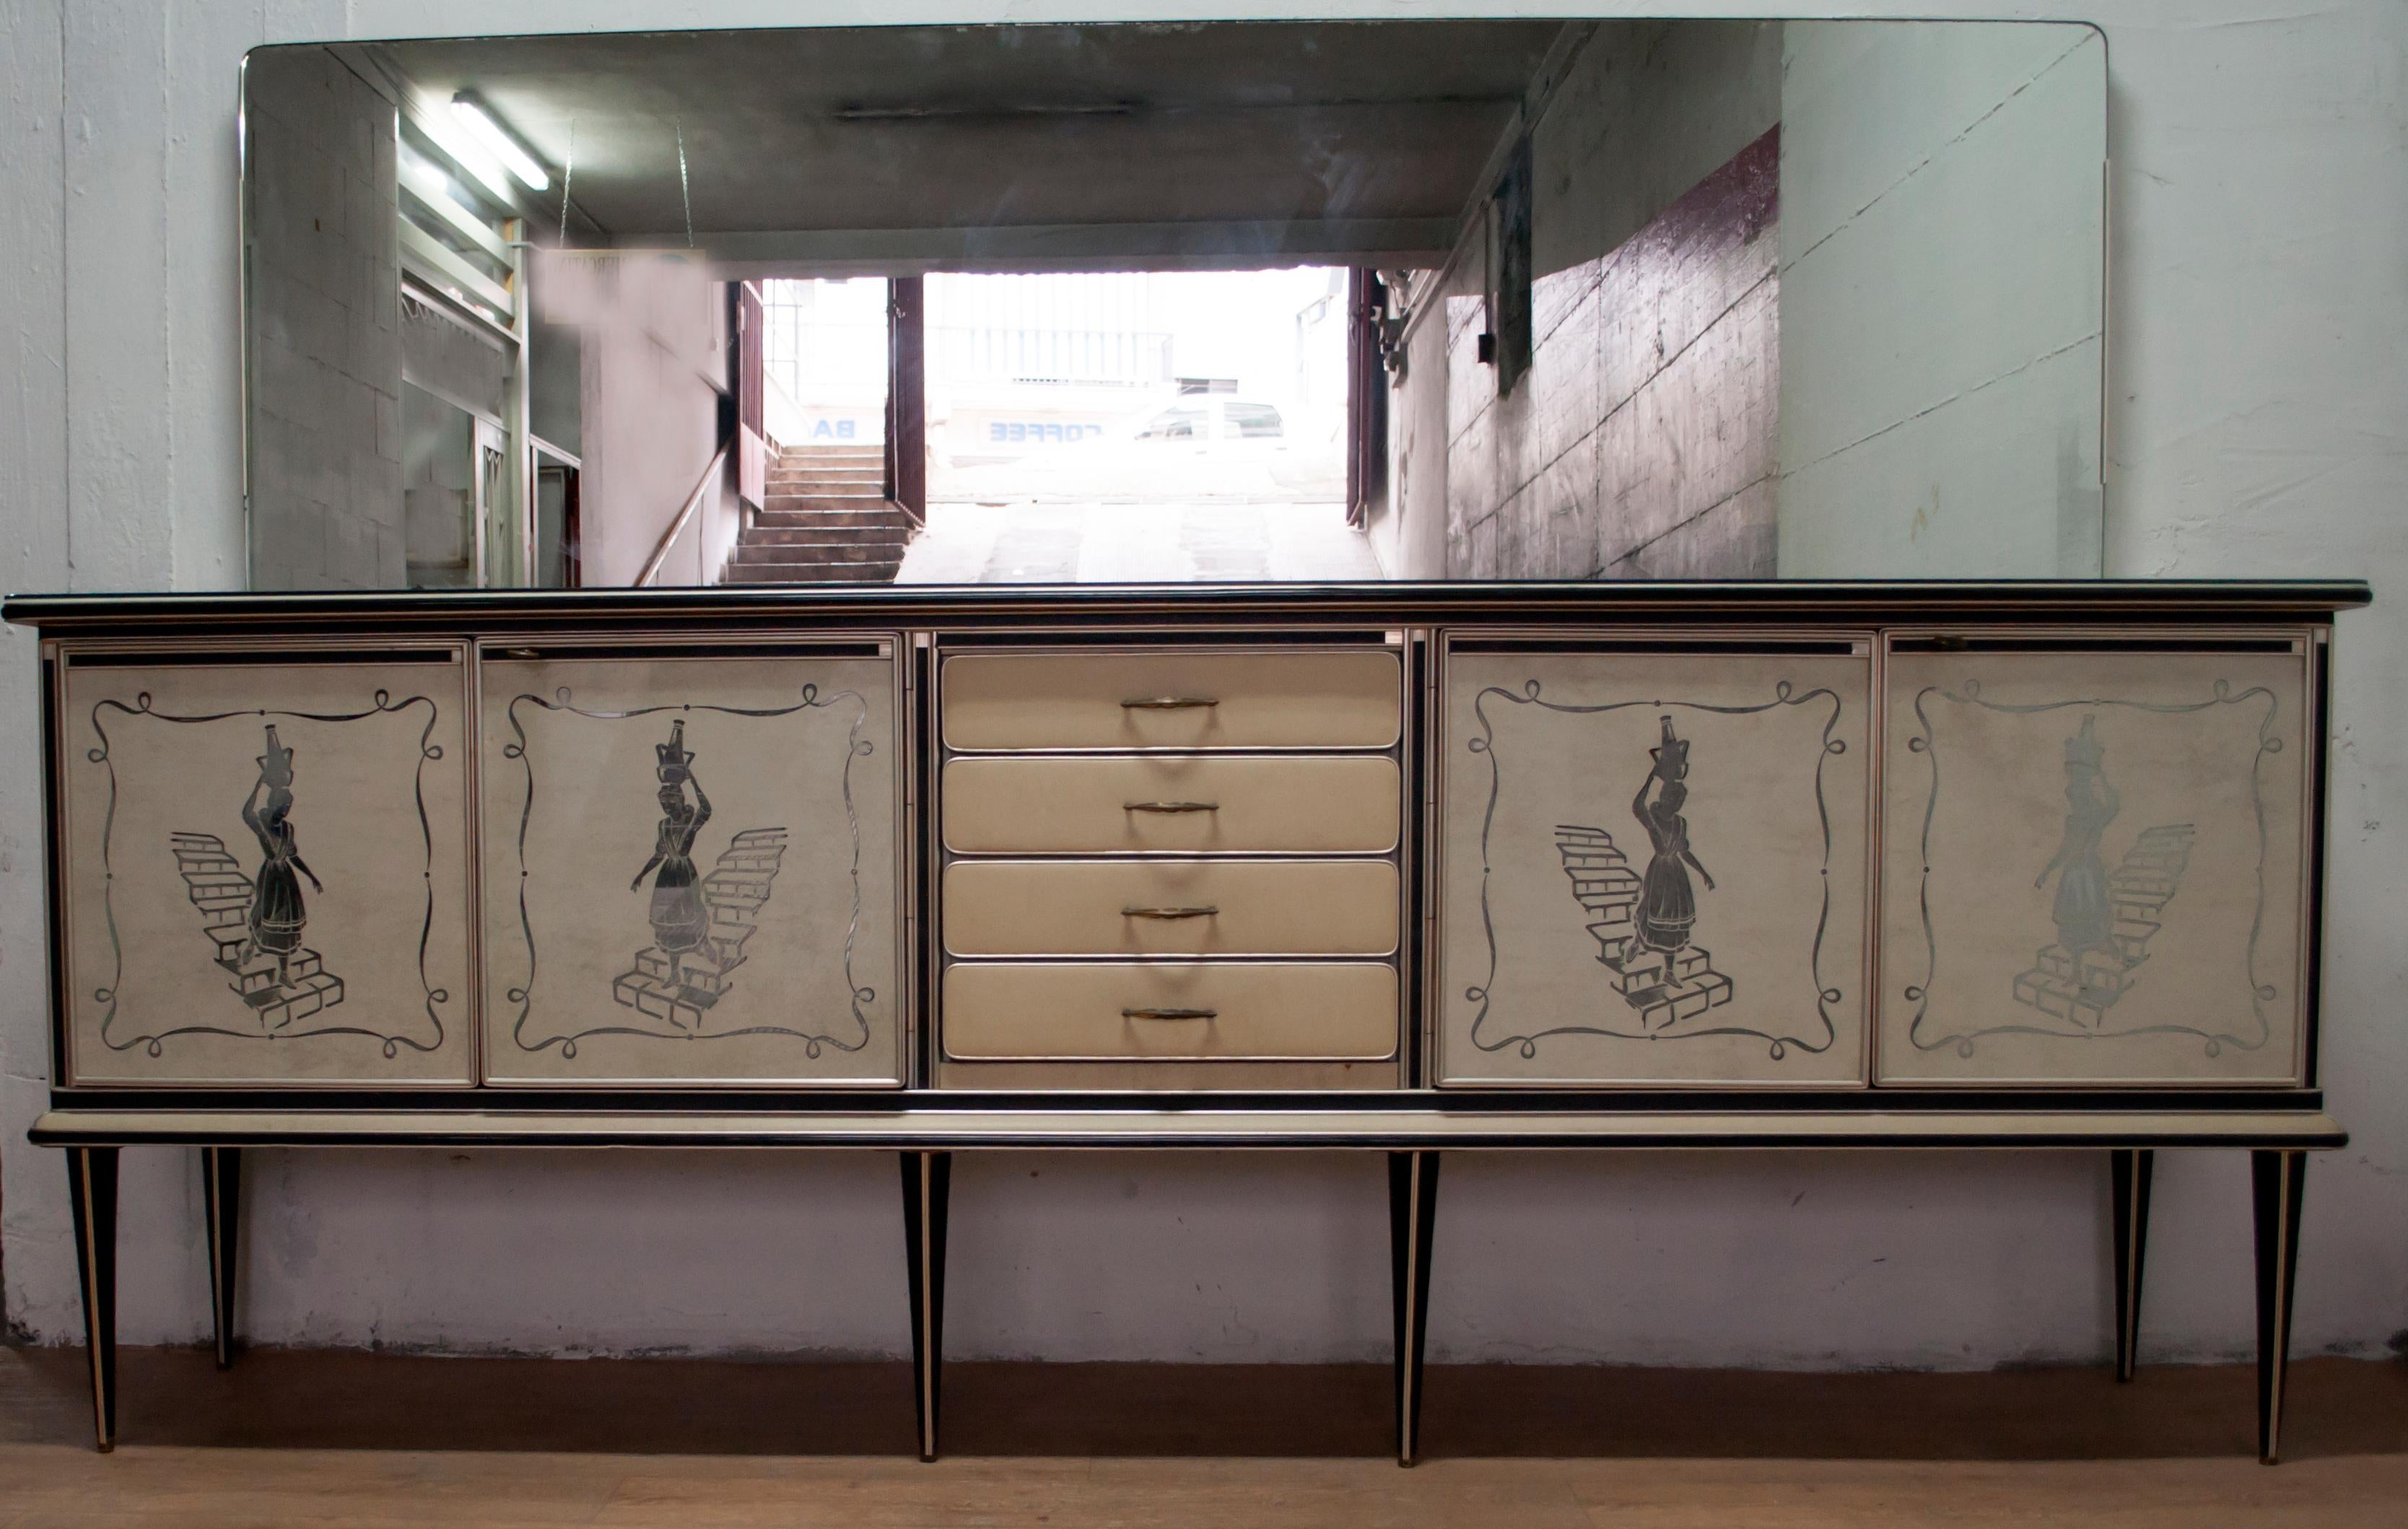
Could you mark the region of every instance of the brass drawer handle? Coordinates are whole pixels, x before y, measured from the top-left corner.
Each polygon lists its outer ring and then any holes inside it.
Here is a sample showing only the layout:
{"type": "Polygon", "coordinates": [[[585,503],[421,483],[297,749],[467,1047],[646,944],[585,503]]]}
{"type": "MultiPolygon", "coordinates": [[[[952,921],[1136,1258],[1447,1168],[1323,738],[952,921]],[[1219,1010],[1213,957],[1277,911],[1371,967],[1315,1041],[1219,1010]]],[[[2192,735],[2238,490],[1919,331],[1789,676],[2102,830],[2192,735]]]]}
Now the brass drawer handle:
{"type": "Polygon", "coordinates": [[[1182,801],[1130,801],[1125,803],[1125,811],[1162,814],[1180,814],[1217,812],[1218,802],[1182,801]]]}
{"type": "Polygon", "coordinates": [[[1120,703],[1125,710],[1175,710],[1217,707],[1217,699],[1195,697],[1161,697],[1155,698],[1125,700],[1120,703]]]}
{"type": "Polygon", "coordinates": [[[1123,916],[1154,919],[1181,919],[1217,916],[1218,910],[1215,905],[1154,907],[1127,906],[1122,910],[1123,916]]]}
{"type": "Polygon", "coordinates": [[[1182,1020],[1199,1019],[1210,1020],[1217,1017],[1217,1010],[1211,1008],[1158,1007],[1124,1007],[1120,1013],[1125,1019],[1182,1020]]]}

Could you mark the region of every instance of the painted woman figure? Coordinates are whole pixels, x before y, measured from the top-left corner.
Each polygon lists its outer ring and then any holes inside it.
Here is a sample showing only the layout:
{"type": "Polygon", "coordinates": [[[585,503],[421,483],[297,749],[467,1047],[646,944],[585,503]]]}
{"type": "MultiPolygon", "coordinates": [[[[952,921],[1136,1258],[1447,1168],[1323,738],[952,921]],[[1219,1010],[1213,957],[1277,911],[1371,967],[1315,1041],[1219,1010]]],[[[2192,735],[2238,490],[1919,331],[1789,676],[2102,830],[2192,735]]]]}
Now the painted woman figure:
{"type": "Polygon", "coordinates": [[[1687,946],[1696,917],[1696,900],[1688,871],[1694,868],[1711,891],[1716,884],[1690,848],[1688,825],[1683,814],[1687,796],[1688,742],[1676,737],[1670,715],[1663,716],[1661,744],[1649,751],[1652,763],[1631,807],[1649,835],[1654,853],[1644,875],[1636,918],[1638,937],[1641,945],[1669,953],[1687,946]]]}
{"type": "Polygon", "coordinates": [[[293,750],[280,745],[274,725],[265,728],[265,750],[258,759],[259,774],[241,809],[242,819],[258,839],[264,860],[255,875],[249,918],[249,957],[265,953],[276,958],[278,984],[286,983],[289,959],[301,947],[307,915],[299,877],[307,875],[313,889],[322,892],[322,885],[297,853],[297,839],[290,818],[294,773],[293,750]]]}
{"type": "Polygon", "coordinates": [[[658,800],[662,813],[653,854],[631,884],[631,890],[639,890],[657,866],[650,909],[655,947],[670,959],[671,981],[675,981],[678,957],[702,945],[710,921],[691,853],[697,836],[711,815],[710,803],[691,771],[693,757],[683,746],[681,720],[673,722],[668,743],[656,746],[658,800]]]}
{"type": "Polygon", "coordinates": [[[2120,811],[2120,797],[2103,775],[2103,748],[2095,736],[2096,715],[2086,715],[2076,735],[2066,742],[2064,758],[2067,809],[2060,848],[2034,883],[2035,888],[2044,886],[2052,873],[2059,877],[2052,913],[2059,945],[2073,955],[2110,945],[2113,916],[2107,871],[2101,853],[2103,833],[2120,811]]]}

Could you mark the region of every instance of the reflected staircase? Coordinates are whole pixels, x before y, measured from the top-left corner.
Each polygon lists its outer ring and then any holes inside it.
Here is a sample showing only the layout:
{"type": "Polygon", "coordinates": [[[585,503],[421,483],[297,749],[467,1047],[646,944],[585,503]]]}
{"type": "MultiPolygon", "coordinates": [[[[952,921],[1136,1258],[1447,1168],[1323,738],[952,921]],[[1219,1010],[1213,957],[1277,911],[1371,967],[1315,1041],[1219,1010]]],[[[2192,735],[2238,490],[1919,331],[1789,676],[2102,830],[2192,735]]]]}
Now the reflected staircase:
{"type": "Polygon", "coordinates": [[[767,469],[763,505],[740,534],[723,580],[729,584],[826,582],[893,582],[914,527],[904,510],[884,496],[884,449],[879,445],[823,445],[780,447],[767,469]]]}

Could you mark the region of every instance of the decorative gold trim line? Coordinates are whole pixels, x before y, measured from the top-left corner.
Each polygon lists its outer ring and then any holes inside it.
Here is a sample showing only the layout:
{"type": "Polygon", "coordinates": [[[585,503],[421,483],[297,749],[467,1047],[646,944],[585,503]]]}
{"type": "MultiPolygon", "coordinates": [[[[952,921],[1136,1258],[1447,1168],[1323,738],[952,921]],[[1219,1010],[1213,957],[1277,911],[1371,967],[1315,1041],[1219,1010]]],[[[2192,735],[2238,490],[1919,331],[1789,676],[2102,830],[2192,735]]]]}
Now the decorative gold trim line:
{"type": "Polygon", "coordinates": [[[919,1247],[914,1250],[921,1266],[922,1381],[924,1399],[922,1450],[924,1459],[934,1459],[937,1453],[938,1397],[936,1379],[938,1366],[936,1313],[942,1294],[935,1285],[933,1208],[933,1157],[927,1152],[917,1153],[920,1189],[919,1247]]]}
{"type": "Polygon", "coordinates": [[[1412,1464],[1416,1451],[1414,1419],[1414,1366],[1412,1363],[1419,1309],[1419,1296],[1422,1258],[1420,1254],[1421,1185],[1424,1167],[1422,1152],[1412,1152],[1409,1165],[1406,1277],[1404,1281],[1405,1320],[1403,1336],[1406,1351],[1399,1356],[1400,1373],[1399,1463],[1412,1464]]]}
{"type": "Polygon", "coordinates": [[[76,1148],[79,1168],[78,1186],[82,1212],[82,1253],[89,1360],[93,1377],[96,1447],[104,1453],[114,1448],[108,1415],[108,1379],[103,1355],[104,1316],[100,1295],[100,1264],[103,1257],[92,1188],[93,1148],[76,1148]]]}
{"type": "Polygon", "coordinates": [[[2291,1329],[2290,1285],[2294,1277],[2297,1239],[2293,1222],[2292,1188],[2301,1152],[2287,1150],[2280,1153],[2276,1169],[2280,1175],[2274,1228],[2274,1271],[2271,1370],[2264,1459],[2270,1464],[2280,1458],[2279,1437],[2291,1329]]]}

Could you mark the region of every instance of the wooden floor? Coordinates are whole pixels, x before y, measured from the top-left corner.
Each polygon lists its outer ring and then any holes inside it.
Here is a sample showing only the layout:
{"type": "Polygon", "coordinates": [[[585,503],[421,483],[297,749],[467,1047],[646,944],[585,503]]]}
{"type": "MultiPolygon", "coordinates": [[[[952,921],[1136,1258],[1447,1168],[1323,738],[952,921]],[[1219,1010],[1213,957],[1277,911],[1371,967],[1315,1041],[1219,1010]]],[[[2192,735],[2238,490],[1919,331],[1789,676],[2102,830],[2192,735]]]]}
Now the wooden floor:
{"type": "Polygon", "coordinates": [[[222,1376],[197,1352],[126,1350],[121,1450],[93,1452],[81,1350],[0,1350],[0,1529],[184,1525],[781,1525],[857,1529],[989,1525],[1399,1529],[1652,1529],[1656,1526],[2115,1525],[2119,1529],[2408,1525],[2408,1364],[2313,1360],[2294,1364],[2286,1464],[2269,1470],[2253,1460],[2253,1374],[2243,1367],[2148,1369],[2129,1387],[2097,1370],[2028,1370],[1973,1375],[1798,1375],[1533,1367],[1434,1368],[1429,1374],[1426,1463],[1408,1472],[1388,1460],[1385,1367],[953,1364],[945,1377],[946,1460],[929,1466],[912,1460],[910,1377],[904,1365],[425,1359],[344,1353],[253,1352],[222,1376]]]}

